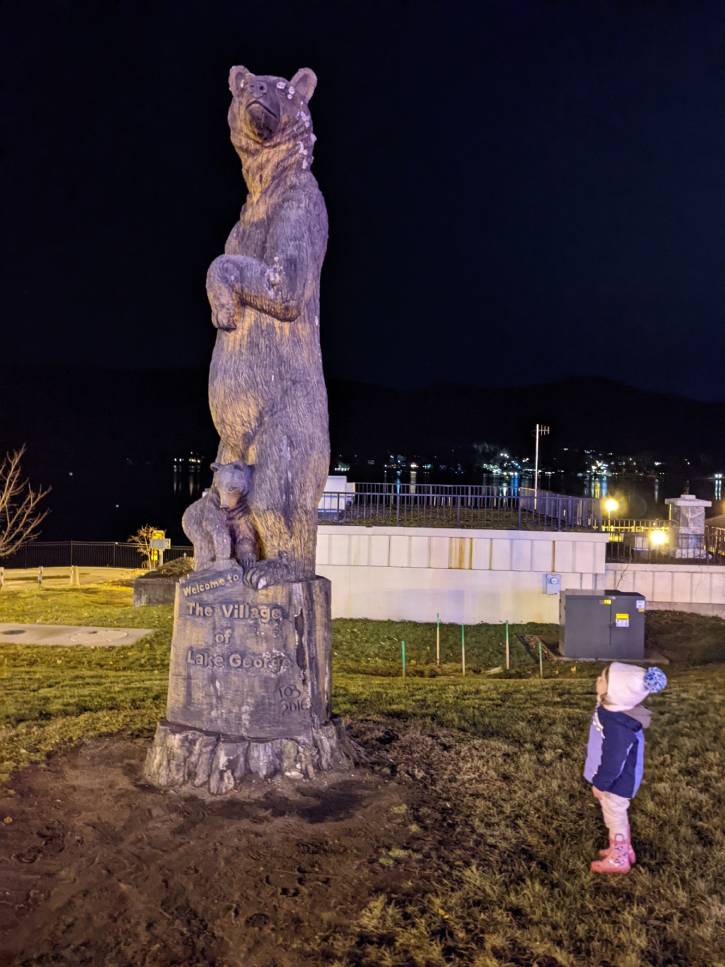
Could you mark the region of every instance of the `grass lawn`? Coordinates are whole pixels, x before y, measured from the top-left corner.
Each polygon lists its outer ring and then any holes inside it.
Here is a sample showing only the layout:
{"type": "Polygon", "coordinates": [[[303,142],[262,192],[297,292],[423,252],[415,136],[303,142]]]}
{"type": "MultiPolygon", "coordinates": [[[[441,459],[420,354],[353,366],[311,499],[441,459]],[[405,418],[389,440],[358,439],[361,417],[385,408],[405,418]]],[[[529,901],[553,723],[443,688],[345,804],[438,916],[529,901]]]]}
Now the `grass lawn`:
{"type": "MultiPolygon", "coordinates": [[[[715,965],[725,963],[717,927],[724,911],[719,891],[723,866],[722,699],[725,688],[725,621],[652,611],[648,616],[648,641],[671,659],[669,688],[651,702],[656,715],[649,734],[646,779],[631,812],[640,862],[629,876],[614,880],[590,876],[587,863],[605,839],[595,804],[580,776],[597,666],[546,662],[545,679],[514,635],[523,631],[554,641],[558,632],[552,625],[512,628],[512,673],[486,674],[503,663],[503,628],[483,625],[466,628],[468,676],[457,674],[459,628],[442,626],[442,667],[435,666],[435,626],[409,623],[339,620],[334,623],[334,704],[367,750],[380,749],[376,764],[421,787],[426,795],[410,829],[427,829],[438,845],[415,856],[390,855],[385,862],[411,865],[418,871],[411,891],[366,898],[358,920],[334,942],[329,962],[337,967],[421,967],[510,965],[548,967],[671,965],[715,965]],[[401,637],[406,640],[410,673],[404,682],[398,674],[401,637]]],[[[2,778],[69,742],[114,732],[149,736],[164,710],[171,622],[170,606],[133,609],[129,587],[98,585],[82,589],[3,591],[0,595],[0,620],[154,627],[154,633],[136,646],[101,649],[0,645],[2,778]]]]}

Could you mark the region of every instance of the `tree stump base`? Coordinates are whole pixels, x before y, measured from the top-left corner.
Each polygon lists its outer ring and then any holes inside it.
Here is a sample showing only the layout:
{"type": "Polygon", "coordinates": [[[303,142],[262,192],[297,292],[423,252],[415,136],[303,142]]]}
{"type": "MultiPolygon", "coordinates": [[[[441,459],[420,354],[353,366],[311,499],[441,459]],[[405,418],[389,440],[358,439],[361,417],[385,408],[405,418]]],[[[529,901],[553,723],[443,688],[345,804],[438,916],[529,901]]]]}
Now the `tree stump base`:
{"type": "Polygon", "coordinates": [[[145,763],[145,778],[161,787],[189,785],[219,795],[232,791],[246,776],[311,778],[319,772],[352,765],[351,746],[339,722],[331,718],[331,643],[330,582],[322,578],[276,585],[260,590],[252,590],[242,583],[243,570],[232,561],[227,568],[193,572],[177,584],[166,719],[159,724],[145,763]]]}
{"type": "Polygon", "coordinates": [[[158,724],[153,744],[147,754],[144,772],[148,780],[160,787],[176,787],[187,785],[197,789],[205,789],[214,795],[223,795],[240,786],[246,778],[268,779],[279,776],[297,779],[313,779],[319,772],[351,767],[350,745],[339,720],[334,720],[312,730],[311,741],[303,742],[293,739],[277,739],[258,741],[201,731],[163,721],[158,724]]]}

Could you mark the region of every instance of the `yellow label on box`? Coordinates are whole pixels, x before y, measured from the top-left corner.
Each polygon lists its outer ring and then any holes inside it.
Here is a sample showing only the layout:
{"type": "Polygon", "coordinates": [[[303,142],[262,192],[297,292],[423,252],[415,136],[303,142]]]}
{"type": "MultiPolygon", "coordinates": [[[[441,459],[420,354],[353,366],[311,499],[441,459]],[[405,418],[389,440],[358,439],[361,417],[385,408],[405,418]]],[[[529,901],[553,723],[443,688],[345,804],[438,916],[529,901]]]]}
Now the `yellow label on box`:
{"type": "Polygon", "coordinates": [[[616,627],[620,627],[625,628],[629,627],[629,617],[630,617],[628,613],[616,613],[615,618],[615,623],[616,627]]]}
{"type": "Polygon", "coordinates": [[[603,599],[602,600],[602,604],[607,605],[611,605],[612,601],[610,598],[605,598],[603,599]]]}

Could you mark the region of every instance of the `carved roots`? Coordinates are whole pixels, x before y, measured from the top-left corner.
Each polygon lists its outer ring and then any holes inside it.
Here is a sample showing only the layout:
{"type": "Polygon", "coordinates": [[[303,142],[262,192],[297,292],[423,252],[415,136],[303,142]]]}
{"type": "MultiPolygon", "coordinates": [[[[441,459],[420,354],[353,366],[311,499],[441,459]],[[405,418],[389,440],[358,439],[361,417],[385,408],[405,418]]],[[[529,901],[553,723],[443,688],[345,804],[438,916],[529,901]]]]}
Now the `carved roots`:
{"type": "Polygon", "coordinates": [[[265,741],[250,741],[202,731],[166,722],[159,723],[153,743],[147,754],[144,770],[146,778],[157,787],[178,787],[188,784],[197,789],[205,788],[214,795],[222,795],[239,786],[245,777],[252,776],[264,779],[279,775],[295,778],[313,778],[318,772],[349,767],[352,761],[352,744],[347,738],[339,720],[334,720],[313,730],[311,743],[290,739],[277,739],[265,741]]]}

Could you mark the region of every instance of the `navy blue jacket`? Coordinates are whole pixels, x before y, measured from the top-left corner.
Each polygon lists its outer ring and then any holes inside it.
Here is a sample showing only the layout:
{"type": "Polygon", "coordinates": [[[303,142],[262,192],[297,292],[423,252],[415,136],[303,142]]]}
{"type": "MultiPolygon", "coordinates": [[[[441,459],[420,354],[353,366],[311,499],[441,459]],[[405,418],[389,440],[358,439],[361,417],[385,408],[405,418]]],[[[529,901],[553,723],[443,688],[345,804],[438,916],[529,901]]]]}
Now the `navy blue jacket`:
{"type": "Polygon", "coordinates": [[[584,773],[585,779],[598,789],[631,799],[638,790],[643,773],[644,755],[644,735],[642,725],[639,721],[623,712],[610,712],[600,704],[596,706],[590,729],[584,773]]]}

